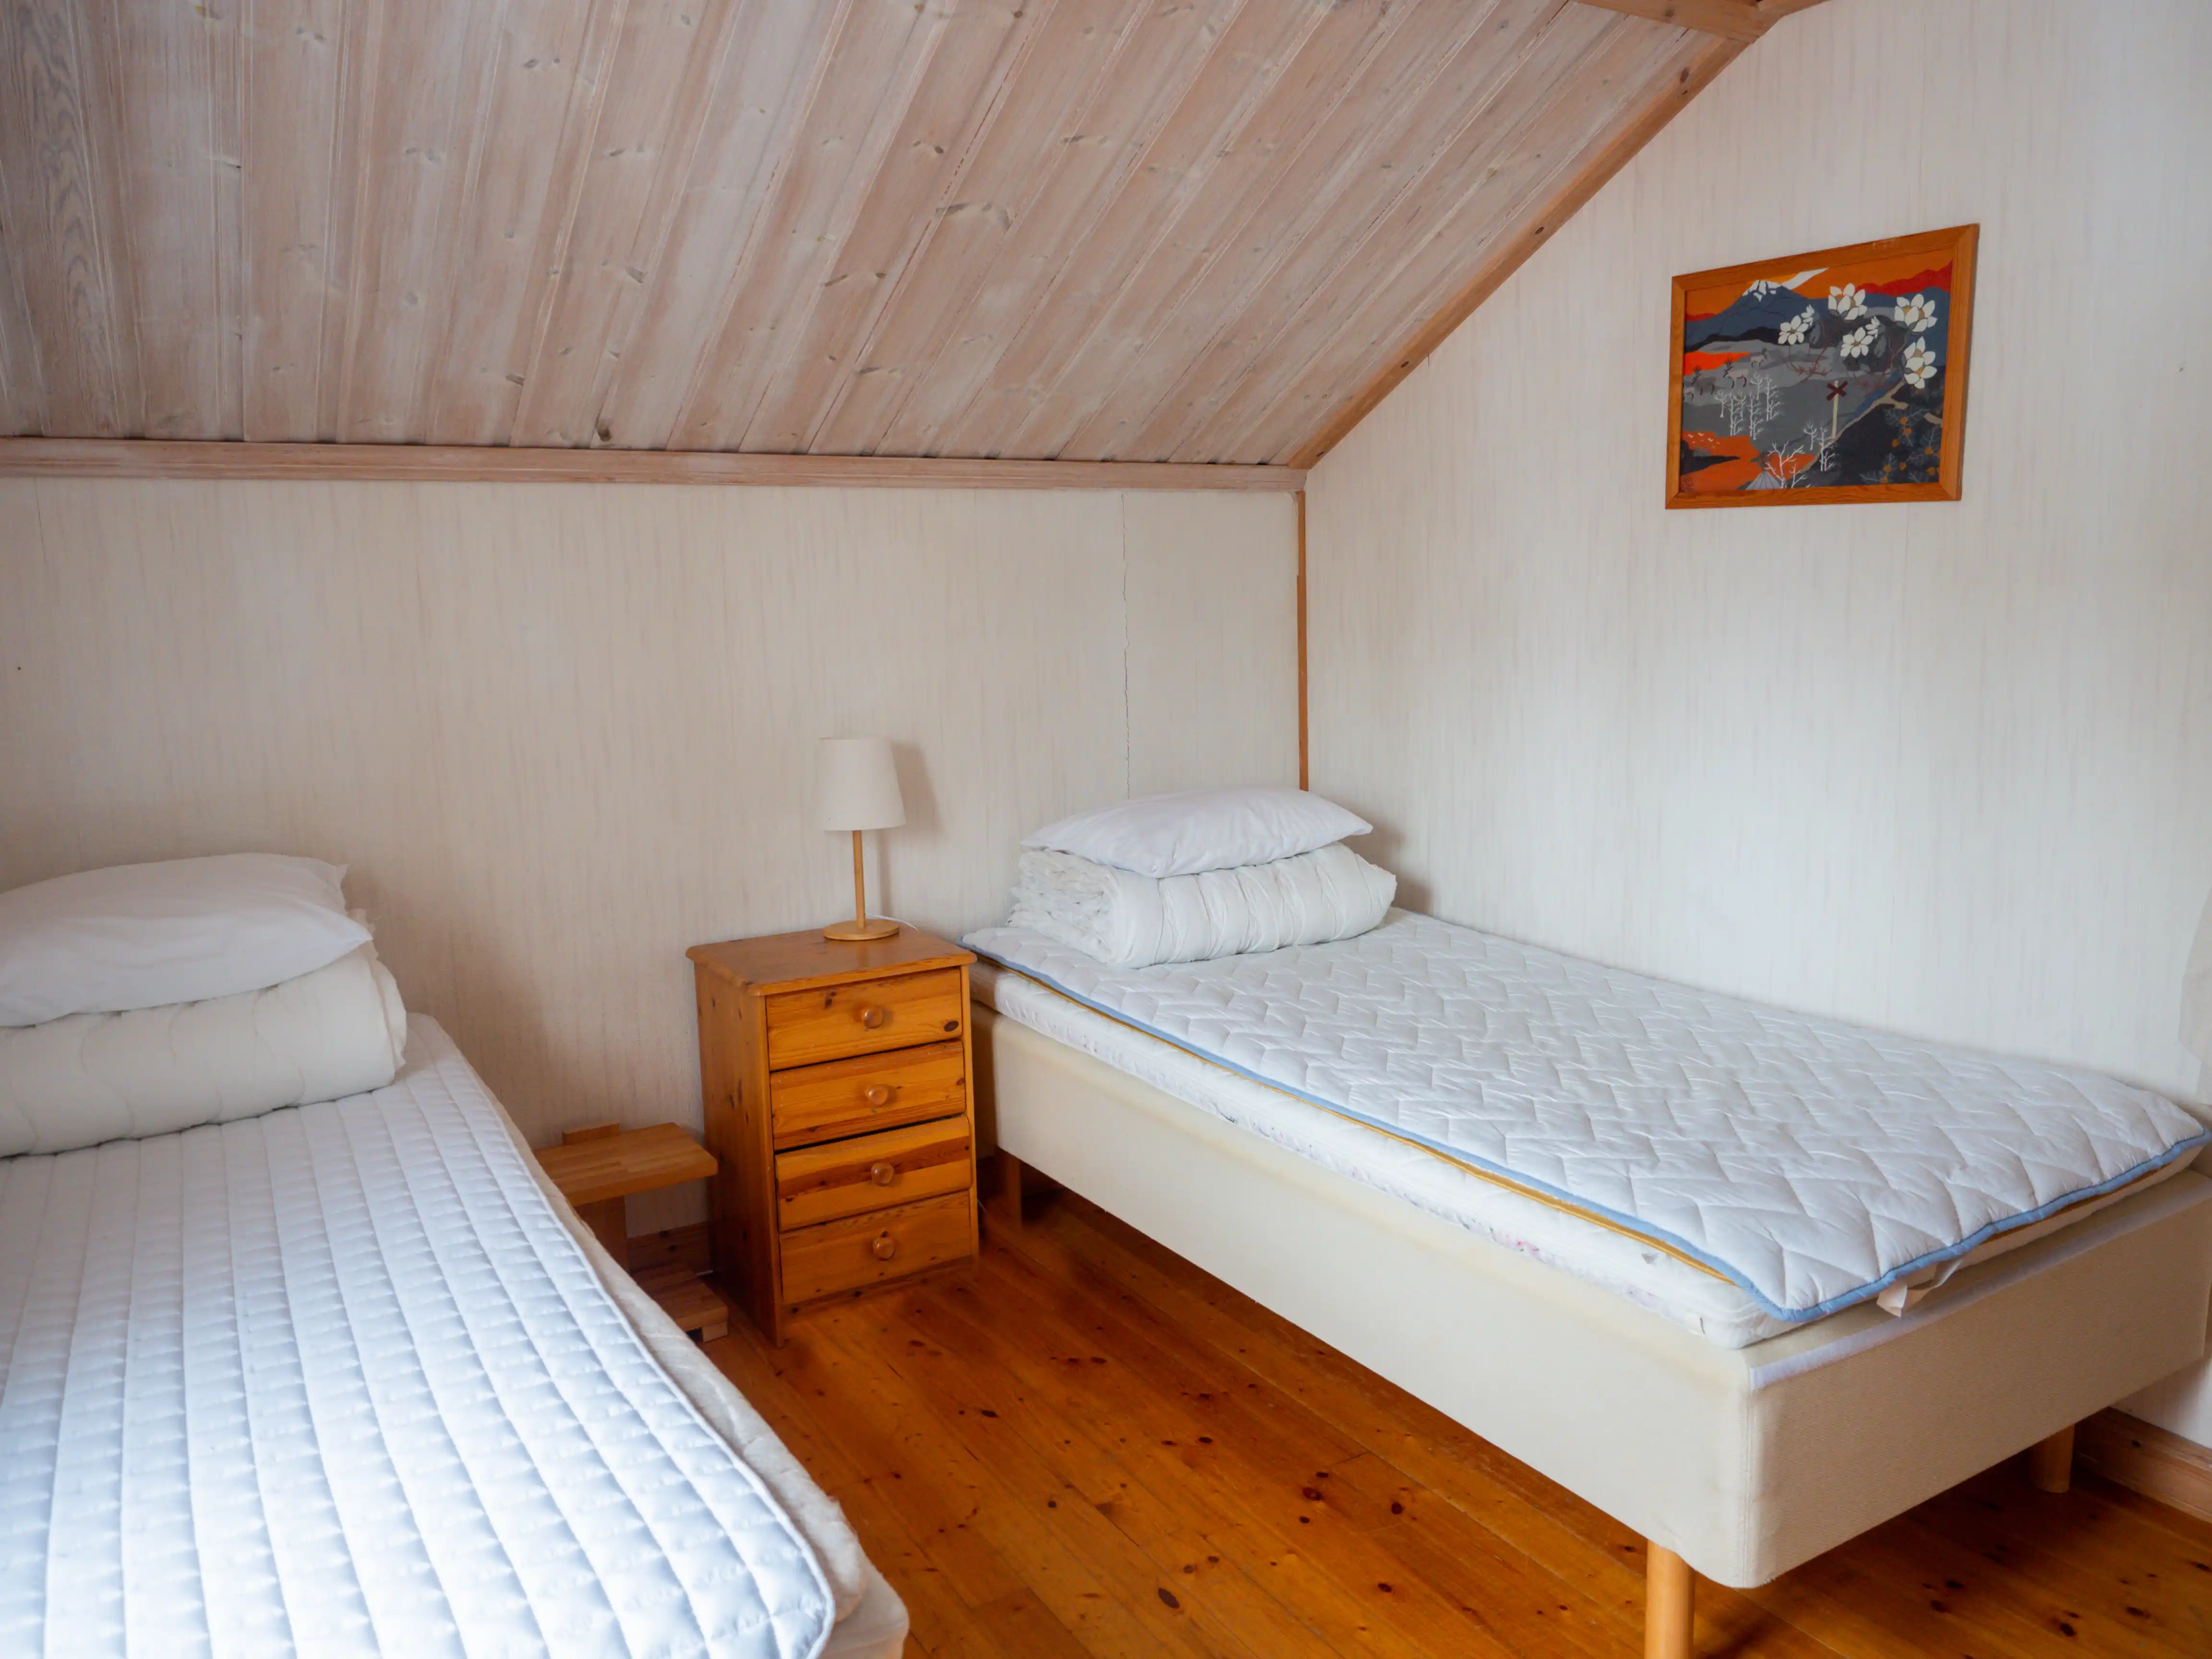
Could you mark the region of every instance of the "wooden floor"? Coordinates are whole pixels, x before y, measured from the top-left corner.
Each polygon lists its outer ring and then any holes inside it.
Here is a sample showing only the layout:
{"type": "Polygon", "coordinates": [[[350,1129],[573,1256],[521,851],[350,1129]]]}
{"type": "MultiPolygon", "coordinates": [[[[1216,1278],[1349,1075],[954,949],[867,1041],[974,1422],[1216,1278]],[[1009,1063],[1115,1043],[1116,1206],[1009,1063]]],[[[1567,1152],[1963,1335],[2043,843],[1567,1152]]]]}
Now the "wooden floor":
{"type": "MultiPolygon", "coordinates": [[[[846,1510],[867,1551],[912,1610],[911,1653],[965,1659],[1073,1659],[1077,1656],[1628,1656],[1641,1652],[1641,1540],[1561,1488],[1094,1208],[1064,1195],[1038,1202],[1018,1253],[990,1243],[972,1279],[945,1279],[803,1317],[784,1351],[769,1349],[742,1319],[708,1349],[846,1510]]],[[[2212,1526],[2087,1476],[2064,1498],[2037,1493],[2015,1464],[1991,1471],[1759,1590],[1738,1594],[1699,1583],[1699,1656],[2212,1656],[2212,1526]]]]}

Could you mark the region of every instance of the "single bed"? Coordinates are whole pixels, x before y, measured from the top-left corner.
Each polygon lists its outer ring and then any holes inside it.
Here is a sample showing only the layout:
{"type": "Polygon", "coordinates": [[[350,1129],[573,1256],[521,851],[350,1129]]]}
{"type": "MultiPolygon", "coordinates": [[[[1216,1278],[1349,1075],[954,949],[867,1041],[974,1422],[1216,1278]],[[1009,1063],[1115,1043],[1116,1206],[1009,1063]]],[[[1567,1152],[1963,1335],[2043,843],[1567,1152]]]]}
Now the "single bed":
{"type": "Polygon", "coordinates": [[[9,1652],[697,1653],[888,1659],[903,1650],[907,1614],[829,1499],[721,1374],[616,1266],[550,1187],[502,1109],[435,1022],[415,1014],[398,1078],[372,1093],[163,1135],[0,1161],[0,1649],[9,1652]]]}
{"type": "Polygon", "coordinates": [[[996,968],[977,973],[977,1079],[987,1137],[1420,1396],[1648,1536],[1653,1547],[1653,1653],[1687,1652],[1689,1568],[1735,1586],[1759,1583],[2197,1358],[2212,1291],[2212,1182],[2186,1169],[2208,1137],[2170,1102],[2089,1074],[1983,1056],[1767,1010],[1397,913],[1360,939],[1213,963],[1110,969],[1024,929],[986,929],[965,940],[996,968]],[[1766,1208],[1790,1213],[1764,1231],[1746,1221],[1766,1208]]]}

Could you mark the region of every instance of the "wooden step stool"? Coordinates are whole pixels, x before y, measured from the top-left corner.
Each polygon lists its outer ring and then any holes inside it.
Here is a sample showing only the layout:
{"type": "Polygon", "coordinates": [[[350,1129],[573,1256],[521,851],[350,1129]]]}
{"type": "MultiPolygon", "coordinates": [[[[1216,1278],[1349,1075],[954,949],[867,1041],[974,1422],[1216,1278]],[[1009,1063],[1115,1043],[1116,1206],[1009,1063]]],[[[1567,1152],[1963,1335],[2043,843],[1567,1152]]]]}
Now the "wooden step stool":
{"type": "MultiPolygon", "coordinates": [[[[618,1264],[629,1270],[625,1200],[631,1194],[715,1175],[719,1162],[678,1124],[665,1123],[627,1132],[610,1123],[564,1132],[561,1146],[538,1150],[538,1158],[550,1179],[618,1264]]],[[[704,1343],[727,1334],[728,1307],[714,1288],[681,1266],[665,1266],[635,1274],[636,1280],[678,1326],[704,1343]]]]}

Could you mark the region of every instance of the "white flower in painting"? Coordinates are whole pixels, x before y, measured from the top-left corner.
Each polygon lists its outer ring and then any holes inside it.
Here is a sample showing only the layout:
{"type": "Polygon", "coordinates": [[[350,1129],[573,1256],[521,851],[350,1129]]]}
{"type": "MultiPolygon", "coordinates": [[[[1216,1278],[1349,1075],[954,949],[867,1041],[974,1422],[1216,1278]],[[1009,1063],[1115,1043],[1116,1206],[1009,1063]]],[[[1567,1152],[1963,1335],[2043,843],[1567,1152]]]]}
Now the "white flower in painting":
{"type": "Polygon", "coordinates": [[[1864,325],[1846,335],[1840,344],[1841,355],[1846,358],[1867,356],[1879,338],[1881,332],[1879,319],[1869,319],[1864,325]]]}
{"type": "Polygon", "coordinates": [[[1827,302],[1831,312],[1848,320],[1853,320],[1867,314],[1864,289],[1846,282],[1838,287],[1832,287],[1827,302]]]}
{"type": "Polygon", "coordinates": [[[1782,324],[1778,331],[1778,343],[1786,345],[1801,345],[1804,343],[1816,319],[1816,311],[1809,305],[1802,313],[1782,324]]]}
{"type": "Polygon", "coordinates": [[[1924,332],[1937,322],[1936,303],[1923,295],[1915,295],[1910,298],[1899,301],[1894,314],[1894,321],[1902,327],[1909,327],[1916,332],[1924,332]]]}
{"type": "Polygon", "coordinates": [[[1924,389],[1936,370],[1937,363],[1936,354],[1923,340],[1914,339],[1907,343],[1902,360],[1905,380],[1916,389],[1924,389]]]}

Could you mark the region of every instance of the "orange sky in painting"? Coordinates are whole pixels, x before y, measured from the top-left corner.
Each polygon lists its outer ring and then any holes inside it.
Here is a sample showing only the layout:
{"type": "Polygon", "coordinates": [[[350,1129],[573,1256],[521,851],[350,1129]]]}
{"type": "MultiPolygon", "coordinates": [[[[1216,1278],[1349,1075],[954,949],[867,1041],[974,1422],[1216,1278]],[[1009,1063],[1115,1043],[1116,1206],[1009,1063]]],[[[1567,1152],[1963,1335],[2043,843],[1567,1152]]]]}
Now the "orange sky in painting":
{"type": "MultiPolygon", "coordinates": [[[[1840,284],[1845,276],[1860,288],[1875,287],[1917,276],[1924,270],[1943,269],[1949,262],[1944,250],[1924,248],[1914,252],[1882,258],[1856,260],[1820,269],[1818,275],[1806,279],[1799,290],[1809,298],[1825,299],[1830,288],[1840,284]]],[[[1686,295],[1686,315],[1692,320],[1716,314],[1735,301],[1753,282],[1762,278],[1779,283],[1808,269],[1809,260],[1778,260],[1765,270],[1750,272],[1731,285],[1690,289],[1686,295]]]]}

